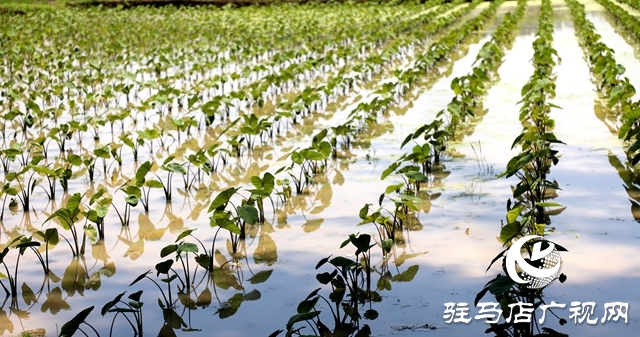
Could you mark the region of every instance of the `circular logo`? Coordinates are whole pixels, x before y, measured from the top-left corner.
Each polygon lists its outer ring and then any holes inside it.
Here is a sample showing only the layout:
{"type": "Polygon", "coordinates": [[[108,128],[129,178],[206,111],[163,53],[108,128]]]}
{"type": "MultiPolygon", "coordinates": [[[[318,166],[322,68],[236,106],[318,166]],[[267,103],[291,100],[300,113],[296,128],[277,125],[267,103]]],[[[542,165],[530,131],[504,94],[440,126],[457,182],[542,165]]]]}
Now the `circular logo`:
{"type": "Polygon", "coordinates": [[[506,268],[508,274],[514,282],[522,284],[528,284],[528,288],[533,289],[541,288],[549,284],[558,276],[560,269],[560,255],[554,244],[548,241],[545,241],[548,245],[547,249],[541,250],[542,240],[534,243],[530,259],[525,259],[521,253],[523,245],[527,242],[533,239],[542,238],[541,236],[535,235],[529,235],[516,240],[509,249],[506,258],[506,268]],[[516,263],[521,271],[520,276],[516,269],[516,263]],[[521,274],[524,278],[520,277],[521,274]]]}

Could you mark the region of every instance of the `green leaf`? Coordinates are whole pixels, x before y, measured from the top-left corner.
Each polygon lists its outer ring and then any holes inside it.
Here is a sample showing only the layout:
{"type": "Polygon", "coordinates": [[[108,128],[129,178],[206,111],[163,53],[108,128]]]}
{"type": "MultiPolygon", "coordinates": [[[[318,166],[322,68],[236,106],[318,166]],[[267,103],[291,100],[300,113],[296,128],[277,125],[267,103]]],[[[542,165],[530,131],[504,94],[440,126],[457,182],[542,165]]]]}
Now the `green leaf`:
{"type": "Polygon", "coordinates": [[[73,154],[69,154],[66,159],[71,164],[75,166],[81,166],[82,164],[82,158],[78,155],[73,154]]]}
{"type": "Polygon", "coordinates": [[[172,245],[168,245],[163,248],[162,249],[160,254],[161,258],[163,258],[177,251],[178,249],[178,245],[176,244],[170,244],[172,245]]]}
{"type": "Polygon", "coordinates": [[[120,302],[121,298],[125,295],[126,291],[125,291],[116,296],[114,299],[106,303],[101,310],[101,315],[103,316],[115,305],[119,302],[120,302]]]}
{"type": "Polygon", "coordinates": [[[536,206],[547,207],[563,207],[563,205],[556,202],[538,202],[537,201],[536,206]]]}
{"type": "Polygon", "coordinates": [[[329,262],[333,265],[337,267],[348,267],[353,265],[357,263],[356,262],[350,259],[340,256],[339,256],[330,260],[329,262]]]}
{"type": "Polygon", "coordinates": [[[174,242],[177,242],[186,237],[190,235],[193,231],[197,230],[197,228],[195,229],[187,229],[181,232],[178,236],[174,242]]]}
{"type": "Polygon", "coordinates": [[[359,216],[361,219],[365,219],[368,213],[369,207],[371,204],[368,203],[364,205],[359,212],[359,216]]]}
{"type": "Polygon", "coordinates": [[[504,243],[508,242],[510,240],[519,234],[520,234],[520,230],[519,226],[517,222],[513,222],[508,224],[503,227],[502,228],[500,232],[500,240],[504,243]]]}
{"type": "Polygon", "coordinates": [[[259,219],[259,215],[258,211],[254,206],[250,205],[245,205],[237,208],[237,212],[239,217],[243,219],[247,224],[253,225],[257,223],[259,219]]]}
{"type": "Polygon", "coordinates": [[[499,296],[510,290],[509,289],[516,283],[509,277],[507,276],[499,276],[489,285],[489,289],[490,293],[496,296],[499,296]]]}
{"type": "Polygon", "coordinates": [[[241,231],[236,224],[232,221],[226,218],[220,219],[215,219],[214,221],[213,217],[210,217],[210,225],[213,227],[218,226],[229,231],[234,234],[240,235],[241,231]]]}
{"type": "Polygon", "coordinates": [[[187,169],[181,164],[175,163],[171,163],[164,166],[163,167],[164,169],[171,172],[178,173],[182,175],[186,175],[187,173],[187,169]]]}
{"type": "Polygon", "coordinates": [[[129,286],[131,286],[135,284],[147,276],[147,275],[151,273],[151,270],[148,270],[148,271],[138,276],[129,286]]]}
{"type": "MultiPolygon", "coordinates": [[[[59,237],[57,228],[48,228],[44,233],[44,235],[41,235],[45,241],[49,242],[49,245],[57,245],[59,241],[59,237]]],[[[43,232],[38,232],[41,233],[43,232]]]]}
{"type": "Polygon", "coordinates": [[[140,299],[143,292],[143,290],[140,290],[136,292],[129,295],[128,298],[134,301],[139,302],[140,302],[140,299]]]}
{"type": "Polygon", "coordinates": [[[227,204],[233,195],[237,192],[238,188],[234,188],[232,187],[220,193],[211,203],[208,210],[209,213],[216,209],[222,208],[226,207],[227,204]]]}
{"type": "Polygon", "coordinates": [[[428,178],[422,173],[418,171],[409,171],[411,172],[406,172],[405,175],[406,176],[411,179],[418,181],[424,181],[422,182],[428,181],[428,178]]]}
{"type": "Polygon", "coordinates": [[[139,201],[138,197],[134,195],[127,195],[129,196],[125,197],[125,202],[131,206],[133,207],[137,206],[137,205],[139,201]]]}
{"type": "Polygon", "coordinates": [[[288,321],[286,326],[287,330],[291,330],[294,324],[300,322],[312,319],[316,317],[320,314],[320,311],[312,311],[314,312],[310,312],[299,314],[293,315],[288,321]]]}
{"type": "Polygon", "coordinates": [[[70,197],[67,203],[67,208],[72,211],[77,210],[81,202],[82,196],[80,193],[76,193],[70,197]]]}
{"type": "Polygon", "coordinates": [[[163,183],[157,180],[153,179],[143,182],[145,187],[154,188],[163,188],[163,183]]]}
{"type": "Polygon", "coordinates": [[[140,184],[145,181],[145,178],[147,174],[151,169],[151,165],[150,161],[146,161],[141,165],[140,166],[137,171],[135,177],[136,177],[136,181],[139,185],[140,184]]]}
{"type": "Polygon", "coordinates": [[[72,337],[76,333],[79,328],[79,325],[82,324],[94,308],[92,305],[91,307],[84,309],[73,318],[61,327],[60,337],[72,337]]]}
{"type": "Polygon", "coordinates": [[[182,243],[178,245],[177,249],[179,252],[196,253],[198,252],[198,247],[196,244],[187,242],[188,243],[182,243]]]}
{"type": "Polygon", "coordinates": [[[516,220],[523,208],[522,206],[517,206],[519,207],[515,207],[507,212],[507,219],[508,223],[512,223],[516,221],[516,220]]]}
{"type": "Polygon", "coordinates": [[[84,232],[92,243],[96,243],[98,240],[98,232],[97,230],[93,225],[89,224],[82,227],[84,232]]]}
{"type": "Polygon", "coordinates": [[[172,259],[168,259],[155,265],[155,268],[157,272],[157,277],[161,274],[169,275],[168,274],[174,262],[174,260],[172,259]]]}
{"type": "Polygon", "coordinates": [[[394,172],[400,165],[400,163],[398,162],[393,162],[389,167],[384,170],[381,176],[381,180],[383,180],[388,176],[394,172]]]}
{"type": "Polygon", "coordinates": [[[323,258],[316,264],[315,268],[316,270],[318,269],[328,262],[332,255],[329,256],[324,258],[323,258]]]}
{"type": "Polygon", "coordinates": [[[108,212],[108,206],[104,205],[97,205],[95,209],[96,213],[99,218],[104,219],[106,216],[108,212]]]}
{"type": "Polygon", "coordinates": [[[307,313],[314,309],[314,308],[318,301],[320,297],[318,296],[305,300],[298,304],[297,308],[297,312],[298,314],[302,314],[307,313]]]}

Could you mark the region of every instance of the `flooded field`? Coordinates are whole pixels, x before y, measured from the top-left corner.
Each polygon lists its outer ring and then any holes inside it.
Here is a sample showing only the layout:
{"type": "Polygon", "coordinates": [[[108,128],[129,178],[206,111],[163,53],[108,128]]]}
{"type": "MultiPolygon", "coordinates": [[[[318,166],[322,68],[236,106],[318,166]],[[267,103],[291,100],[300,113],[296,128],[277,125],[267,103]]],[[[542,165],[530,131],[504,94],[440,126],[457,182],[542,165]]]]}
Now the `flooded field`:
{"type": "Polygon", "coordinates": [[[0,112],[0,182],[0,263],[0,336],[305,336],[454,336],[501,335],[600,336],[604,334],[629,335],[639,327],[639,254],[640,180],[636,179],[640,107],[634,85],[640,84],[640,31],[631,29],[639,13],[634,0],[525,0],[384,5],[363,4],[285,5],[234,8],[70,8],[0,14],[0,112]],[[507,277],[508,250],[521,236],[538,235],[561,251],[561,269],[550,284],[536,290],[507,277]],[[475,302],[495,302],[502,311],[501,324],[492,326],[479,317],[475,302]],[[536,305],[531,321],[525,324],[505,318],[527,312],[517,302],[536,305]],[[544,315],[540,304],[566,304],[544,315]],[[605,303],[625,304],[607,311],[605,303]]]}

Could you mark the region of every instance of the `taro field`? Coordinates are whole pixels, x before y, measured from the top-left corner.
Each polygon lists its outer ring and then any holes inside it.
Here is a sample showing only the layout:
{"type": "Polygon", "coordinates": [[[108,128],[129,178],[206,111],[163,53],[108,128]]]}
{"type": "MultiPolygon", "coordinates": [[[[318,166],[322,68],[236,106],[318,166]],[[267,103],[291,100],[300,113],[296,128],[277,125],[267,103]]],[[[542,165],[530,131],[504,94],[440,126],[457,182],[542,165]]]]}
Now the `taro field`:
{"type": "Polygon", "coordinates": [[[421,2],[412,1],[285,4],[257,6],[34,6],[22,8],[0,4],[0,332],[5,336],[341,336],[632,336],[639,326],[640,283],[640,102],[634,86],[640,85],[640,0],[440,1],[421,2]],[[541,254],[552,251],[560,258],[542,266],[541,254]],[[553,272],[537,278],[535,270],[553,272]]]}

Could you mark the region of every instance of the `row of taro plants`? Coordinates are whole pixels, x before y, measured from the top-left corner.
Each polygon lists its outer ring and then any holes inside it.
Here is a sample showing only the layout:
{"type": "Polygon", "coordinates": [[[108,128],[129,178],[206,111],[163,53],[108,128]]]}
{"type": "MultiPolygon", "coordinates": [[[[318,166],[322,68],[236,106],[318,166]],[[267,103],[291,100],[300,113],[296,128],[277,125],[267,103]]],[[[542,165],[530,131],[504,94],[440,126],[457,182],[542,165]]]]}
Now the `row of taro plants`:
{"type": "MultiPolygon", "coordinates": [[[[402,175],[404,182],[389,186],[385,194],[405,189],[401,195],[401,200],[410,205],[411,198],[417,197],[420,193],[420,184],[431,181],[428,177],[441,170],[441,158],[447,149],[450,140],[455,139],[456,129],[460,123],[465,121],[469,116],[473,116],[476,109],[476,101],[481,100],[488,88],[488,83],[497,77],[497,70],[502,61],[502,56],[513,40],[517,26],[524,13],[526,6],[526,1],[519,1],[517,8],[513,13],[507,13],[504,20],[493,34],[491,40],[483,45],[475,61],[476,65],[469,75],[453,79],[451,85],[455,95],[447,109],[440,111],[437,116],[440,117],[448,111],[449,123],[438,117],[433,122],[424,125],[408,135],[402,143],[401,148],[410,143],[414,143],[412,151],[404,154],[382,172],[382,180],[394,173],[402,175]],[[422,144],[415,141],[422,138],[422,144]]],[[[409,210],[403,203],[398,203],[395,208],[409,210]]],[[[401,224],[405,219],[399,218],[401,224]]]]}
{"type": "MultiPolygon", "coordinates": [[[[632,99],[636,92],[635,88],[630,82],[628,78],[624,76],[625,68],[616,62],[613,50],[601,41],[601,36],[597,34],[593,25],[586,17],[584,11],[584,6],[572,0],[567,0],[573,16],[574,23],[577,28],[576,34],[585,53],[600,96],[607,104],[607,113],[612,119],[614,124],[613,128],[618,130],[618,137],[627,143],[625,150],[628,160],[632,166],[640,162],[640,107],[640,103],[632,99]]],[[[639,20],[612,2],[605,0],[600,0],[601,4],[609,11],[633,34],[637,34],[637,29],[640,25],[639,20]]],[[[640,34],[635,36],[640,39],[640,34]]]]}
{"type": "MultiPolygon", "coordinates": [[[[427,176],[431,174],[431,170],[423,170],[424,166],[420,158],[413,162],[412,157],[408,158],[405,154],[383,171],[381,179],[384,179],[391,174],[396,173],[402,175],[403,183],[389,185],[384,192],[380,195],[377,209],[372,209],[373,204],[367,204],[363,206],[359,214],[362,220],[361,224],[374,224],[378,234],[383,256],[387,255],[393,245],[398,234],[417,220],[414,213],[419,211],[418,205],[430,199],[429,195],[420,189],[421,184],[427,184],[433,180],[427,176]],[[392,207],[387,209],[382,203],[386,200],[392,202],[392,207]],[[406,161],[407,165],[402,166],[406,161]]],[[[476,18],[467,22],[461,27],[433,44],[429,49],[432,54],[427,54],[431,62],[427,67],[435,67],[437,63],[443,61],[439,58],[446,59],[448,53],[466,37],[474,33],[495,14],[495,10],[503,2],[499,1],[493,3],[476,18]]],[[[385,104],[382,109],[369,111],[368,124],[376,123],[380,115],[384,115],[387,107],[385,104]]],[[[437,128],[432,132],[436,133],[436,138],[444,135],[437,128]]],[[[427,150],[428,156],[427,160],[431,161],[431,151],[427,150]]],[[[406,138],[412,138],[413,133],[406,138]]],[[[440,152],[440,147],[435,149],[440,152]]]]}
{"type": "MultiPolygon", "coordinates": [[[[633,139],[637,133],[635,123],[638,117],[638,102],[631,100],[636,92],[634,87],[624,75],[625,68],[616,61],[613,50],[601,41],[601,36],[597,34],[594,26],[586,17],[584,5],[574,0],[567,0],[576,29],[575,33],[583,50],[593,76],[593,82],[599,92],[600,96],[607,108],[603,119],[608,117],[612,125],[603,120],[610,130],[616,132],[620,138],[633,139]]],[[[640,221],[638,210],[640,203],[638,196],[638,177],[635,166],[638,160],[638,143],[636,142],[625,148],[628,162],[623,164],[615,154],[609,152],[609,162],[617,171],[623,181],[631,203],[631,211],[636,221],[640,221]]]]}
{"type": "MultiPolygon", "coordinates": [[[[541,7],[538,31],[533,45],[534,53],[533,61],[534,73],[522,89],[522,101],[519,118],[523,126],[522,132],[515,139],[512,147],[520,146],[521,151],[508,162],[506,169],[500,176],[507,177],[516,176],[520,181],[512,188],[514,200],[508,199],[506,222],[501,228],[499,237],[506,248],[493,259],[487,270],[497,261],[503,258],[500,264],[504,274],[500,273],[486,284],[476,297],[475,306],[489,292],[494,295],[500,306],[505,320],[501,322],[493,322],[486,332],[498,335],[523,336],[533,336],[541,333],[534,313],[531,321],[519,322],[514,318],[525,310],[535,309],[544,304],[543,292],[547,284],[538,289],[530,288],[529,284],[517,283],[507,275],[507,261],[506,254],[514,240],[531,235],[536,235],[541,238],[527,241],[522,248],[522,252],[527,253],[530,259],[535,244],[541,244],[543,250],[550,246],[544,236],[549,233],[550,216],[558,213],[563,209],[561,205],[548,200],[555,197],[559,185],[548,177],[551,166],[558,163],[558,151],[553,149],[552,145],[563,143],[553,135],[554,120],[549,117],[552,108],[560,108],[549,102],[555,95],[555,78],[553,74],[553,68],[560,60],[553,46],[553,12],[551,0],[543,0],[541,7]]],[[[550,328],[542,327],[542,334],[559,336],[563,335],[550,328]]],[[[565,251],[562,246],[555,244],[556,250],[565,251]]],[[[562,283],[566,277],[563,273],[559,278],[562,283]]],[[[534,264],[541,262],[527,260],[534,264]]],[[[519,271],[520,278],[525,276],[519,271]]],[[[560,325],[567,321],[561,320],[560,325]]]]}
{"type": "MultiPolygon", "coordinates": [[[[326,174],[329,168],[326,164],[327,159],[331,158],[335,159],[344,154],[351,148],[354,140],[372,125],[378,123],[378,117],[387,113],[390,105],[399,101],[403,95],[410,91],[402,91],[400,96],[399,88],[406,88],[408,82],[398,81],[383,84],[376,92],[377,97],[367,103],[361,103],[349,113],[350,118],[346,122],[322,131],[313,137],[311,147],[296,149],[291,153],[292,164],[281,169],[277,173],[283,171],[289,176],[279,181],[285,188],[298,194],[304,193],[310,186],[314,180],[314,176],[318,174],[326,174]]],[[[429,27],[430,31],[434,32],[451,24],[454,20],[448,19],[435,22],[429,27]]],[[[452,14],[451,18],[457,19],[476,6],[476,2],[452,14]]],[[[473,29],[465,29],[465,36],[471,33],[473,29]]],[[[446,37],[433,44],[443,43],[446,37]]],[[[411,83],[416,82],[414,78],[411,83]]]]}
{"type": "Polygon", "coordinates": [[[490,6],[473,19],[467,21],[457,29],[453,30],[437,41],[429,46],[425,52],[415,57],[414,62],[403,69],[395,72],[396,80],[384,84],[386,85],[375,93],[382,96],[375,97],[372,101],[358,105],[358,107],[350,112],[347,123],[354,125],[357,130],[361,130],[367,127],[368,123],[375,122],[389,107],[393,103],[400,103],[403,95],[412,88],[417,79],[420,78],[422,73],[436,71],[439,64],[446,62],[452,53],[471,33],[476,31],[488,23],[489,19],[493,17],[495,10],[503,1],[498,1],[490,6]]]}

